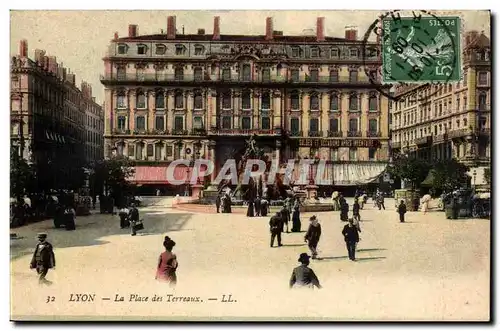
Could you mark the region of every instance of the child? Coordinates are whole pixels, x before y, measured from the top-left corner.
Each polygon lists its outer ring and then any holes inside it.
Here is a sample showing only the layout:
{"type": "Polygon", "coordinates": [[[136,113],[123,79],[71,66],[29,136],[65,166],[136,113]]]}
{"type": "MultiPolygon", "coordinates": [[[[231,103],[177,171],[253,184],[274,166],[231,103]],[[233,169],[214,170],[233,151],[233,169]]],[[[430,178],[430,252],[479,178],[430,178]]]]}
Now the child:
{"type": "Polygon", "coordinates": [[[319,242],[319,240],[321,236],[321,226],[318,221],[315,215],[313,215],[310,219],[310,224],[307,232],[305,236],[305,241],[307,242],[312,254],[312,259],[316,259],[318,254],[317,251],[317,246],[319,242]]]}

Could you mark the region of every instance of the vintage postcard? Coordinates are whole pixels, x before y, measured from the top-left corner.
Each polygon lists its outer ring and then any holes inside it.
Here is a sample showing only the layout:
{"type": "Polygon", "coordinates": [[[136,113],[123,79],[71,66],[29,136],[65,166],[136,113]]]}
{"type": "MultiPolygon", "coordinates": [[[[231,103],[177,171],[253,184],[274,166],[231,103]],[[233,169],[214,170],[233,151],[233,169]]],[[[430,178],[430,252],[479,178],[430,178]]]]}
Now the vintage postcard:
{"type": "Polygon", "coordinates": [[[491,319],[490,193],[491,177],[491,13],[486,10],[414,10],[374,11],[161,11],[11,11],[10,72],[10,310],[13,321],[487,321],[491,319]]]}

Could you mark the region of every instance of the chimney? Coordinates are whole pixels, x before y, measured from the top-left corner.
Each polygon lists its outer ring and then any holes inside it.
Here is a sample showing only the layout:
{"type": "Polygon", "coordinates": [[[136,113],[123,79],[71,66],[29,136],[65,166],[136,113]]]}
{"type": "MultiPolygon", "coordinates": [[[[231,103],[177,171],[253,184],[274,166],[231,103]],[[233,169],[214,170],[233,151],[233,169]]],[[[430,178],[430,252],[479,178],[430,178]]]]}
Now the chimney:
{"type": "Polygon", "coordinates": [[[56,57],[54,56],[49,56],[48,59],[48,68],[49,72],[56,74],[57,72],[57,64],[56,57]]]}
{"type": "Polygon", "coordinates": [[[198,29],[198,30],[197,34],[200,35],[205,35],[205,29],[198,29]]]}
{"type": "Polygon", "coordinates": [[[170,39],[175,39],[176,35],[176,17],[174,16],[168,16],[167,27],[167,38],[170,39]]]}
{"type": "Polygon", "coordinates": [[[273,38],[273,21],[272,17],[267,17],[266,20],[266,31],[265,40],[272,40],[273,38]]]}
{"type": "Polygon", "coordinates": [[[316,30],[317,41],[325,41],[324,28],[324,17],[318,17],[317,20],[317,32],[316,30]]]}
{"type": "Polygon", "coordinates": [[[219,16],[215,16],[214,19],[213,37],[213,40],[220,40],[220,18],[219,16]]]}
{"type": "Polygon", "coordinates": [[[28,49],[27,40],[24,39],[20,41],[20,45],[19,54],[21,57],[27,57],[28,55],[28,49]]]}
{"type": "Polygon", "coordinates": [[[350,40],[357,40],[357,29],[352,27],[347,27],[345,33],[345,39],[350,40]]]}
{"type": "Polygon", "coordinates": [[[136,37],[137,35],[137,25],[133,24],[130,24],[128,30],[128,36],[129,38],[136,37]]]}
{"type": "Polygon", "coordinates": [[[114,39],[115,41],[118,40],[119,37],[118,32],[115,32],[114,35],[114,39]]]}

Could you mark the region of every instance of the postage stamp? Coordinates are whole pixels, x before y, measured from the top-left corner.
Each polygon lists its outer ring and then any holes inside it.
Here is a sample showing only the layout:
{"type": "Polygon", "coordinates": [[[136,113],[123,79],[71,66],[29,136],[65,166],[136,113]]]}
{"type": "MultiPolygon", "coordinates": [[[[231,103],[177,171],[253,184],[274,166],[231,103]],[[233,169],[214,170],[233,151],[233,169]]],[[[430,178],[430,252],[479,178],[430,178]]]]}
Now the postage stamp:
{"type": "Polygon", "coordinates": [[[426,17],[416,16],[411,17],[385,18],[382,23],[384,36],[382,49],[383,77],[383,82],[443,82],[458,81],[460,77],[461,66],[460,57],[460,19],[456,17],[438,17],[432,16],[426,17]]]}

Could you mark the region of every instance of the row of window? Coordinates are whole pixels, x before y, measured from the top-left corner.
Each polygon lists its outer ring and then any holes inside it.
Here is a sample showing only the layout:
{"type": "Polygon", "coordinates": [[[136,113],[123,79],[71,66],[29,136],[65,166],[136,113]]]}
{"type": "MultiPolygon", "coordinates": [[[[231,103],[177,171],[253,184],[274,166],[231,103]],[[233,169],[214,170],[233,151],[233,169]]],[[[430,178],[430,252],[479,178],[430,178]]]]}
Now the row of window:
{"type": "MultiPolygon", "coordinates": [[[[307,57],[314,58],[318,58],[327,56],[318,46],[311,46],[308,48],[304,48],[297,46],[291,47],[291,57],[294,58],[307,57]]],[[[187,47],[182,44],[175,44],[174,47],[176,56],[183,56],[187,54],[187,47]]],[[[145,44],[136,44],[136,53],[139,55],[147,55],[149,50],[149,46],[145,44]]],[[[155,44],[155,55],[165,55],[168,48],[166,44],[155,44]]],[[[194,55],[197,56],[205,55],[206,51],[204,46],[197,43],[194,47],[194,55]]],[[[127,44],[117,44],[117,53],[121,55],[127,54],[130,48],[127,44]]],[[[340,50],[335,47],[328,50],[331,59],[339,58],[340,54],[340,50]]],[[[350,58],[358,58],[360,51],[356,48],[351,48],[348,53],[350,58]]],[[[225,53],[231,53],[231,48],[227,45],[223,46],[220,50],[225,53]]]]}
{"type": "MultiPolygon", "coordinates": [[[[218,66],[212,65],[210,74],[215,75],[219,74],[220,78],[227,81],[234,80],[233,69],[229,68],[223,68],[219,71],[218,66]]],[[[252,72],[250,64],[244,64],[240,73],[237,79],[243,81],[252,81],[252,72]]],[[[314,69],[309,69],[309,70],[305,77],[306,82],[315,82],[324,81],[319,74],[319,69],[314,69]]],[[[296,68],[287,69],[285,75],[293,82],[300,82],[300,69],[296,68]]],[[[193,79],[196,81],[200,81],[204,80],[204,69],[197,67],[193,69],[193,79]]],[[[335,83],[339,82],[339,69],[329,70],[328,82],[335,83]]],[[[178,81],[182,81],[185,79],[184,68],[178,67],[174,69],[174,80],[178,81]]],[[[271,82],[271,68],[265,68],[261,70],[261,80],[264,82],[271,82]]],[[[126,80],[127,76],[126,67],[117,67],[116,78],[119,80],[126,80]]],[[[359,73],[357,69],[351,69],[349,72],[349,82],[354,83],[358,82],[359,73]]],[[[144,80],[146,73],[145,69],[137,68],[135,72],[137,80],[144,80]]],[[[282,77],[282,66],[278,64],[276,73],[277,77],[282,77]]],[[[161,76],[162,72],[157,71],[156,74],[161,76]]],[[[376,77],[376,72],[374,71],[371,75],[376,77]]]]}
{"type": "Polygon", "coordinates": [[[91,144],[95,144],[99,145],[103,143],[102,135],[95,132],[86,131],[87,141],[91,143],[91,144]]]}
{"type": "MultiPolygon", "coordinates": [[[[221,107],[228,110],[233,108],[233,100],[231,92],[221,94],[221,107]]],[[[251,92],[244,91],[241,96],[241,103],[242,109],[252,109],[252,97],[251,92]]],[[[148,107],[146,94],[143,92],[138,92],[136,96],[136,109],[147,109],[148,107]]],[[[177,91],[174,95],[174,107],[177,109],[184,109],[185,97],[182,91],[177,91]]],[[[265,91],[260,98],[260,109],[271,109],[271,94],[265,91]]],[[[360,106],[359,97],[357,93],[354,92],[349,95],[349,110],[359,110],[360,106]]],[[[320,99],[318,93],[311,93],[309,103],[309,110],[320,110],[320,99]]],[[[340,99],[337,93],[329,96],[329,110],[340,110],[340,99]]],[[[293,92],[290,96],[290,106],[292,110],[300,110],[300,97],[298,92],[293,92]]],[[[117,108],[122,109],[127,109],[125,92],[119,92],[116,100],[117,108]]],[[[155,109],[165,109],[165,96],[161,93],[157,93],[155,97],[155,109]]],[[[194,109],[203,109],[203,97],[201,92],[195,92],[194,97],[194,109]]],[[[379,109],[378,104],[378,97],[373,94],[369,96],[369,105],[368,109],[371,111],[376,111],[379,109]]]]}
{"type": "MultiPolygon", "coordinates": [[[[223,116],[217,119],[217,127],[224,129],[233,129],[233,123],[234,121],[232,116],[223,116]]],[[[173,131],[181,131],[185,130],[185,120],[184,116],[174,116],[173,131]]],[[[146,116],[136,116],[135,121],[135,130],[147,130],[146,116]]],[[[353,132],[360,132],[360,120],[356,118],[350,118],[348,124],[348,131],[353,132]]],[[[165,116],[155,116],[154,129],[160,131],[165,131],[165,116]]],[[[316,118],[309,119],[309,132],[320,132],[320,119],[316,118]]],[[[263,130],[271,130],[271,118],[267,116],[260,117],[260,128],[263,130]]],[[[332,117],[329,121],[329,130],[333,132],[340,132],[340,120],[332,117]]],[[[372,133],[379,133],[378,119],[368,119],[368,131],[372,133]]],[[[252,129],[252,118],[249,116],[243,116],[241,119],[241,129],[246,130],[252,129]]],[[[126,116],[118,116],[117,123],[117,129],[121,131],[127,130],[128,126],[126,116]]],[[[290,118],[290,132],[296,132],[301,131],[299,118],[290,118]]],[[[203,118],[199,116],[193,116],[193,129],[204,129],[203,118]]]]}

